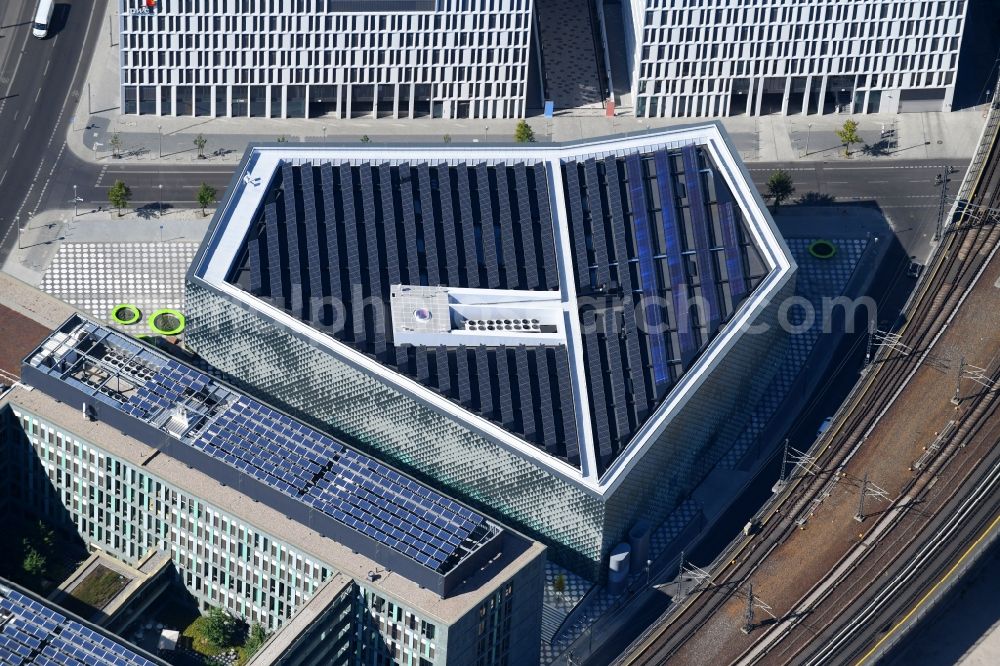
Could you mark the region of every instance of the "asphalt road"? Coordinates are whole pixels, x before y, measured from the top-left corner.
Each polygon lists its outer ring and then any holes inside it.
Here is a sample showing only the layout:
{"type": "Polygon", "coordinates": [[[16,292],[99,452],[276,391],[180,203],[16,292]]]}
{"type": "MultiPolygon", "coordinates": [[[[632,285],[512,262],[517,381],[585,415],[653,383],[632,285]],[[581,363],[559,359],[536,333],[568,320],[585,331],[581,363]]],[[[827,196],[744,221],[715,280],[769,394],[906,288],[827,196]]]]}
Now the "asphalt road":
{"type": "Polygon", "coordinates": [[[761,192],[766,191],[766,182],[771,173],[778,169],[788,170],[797,188],[793,199],[811,195],[820,202],[832,197],[839,203],[850,202],[876,205],[889,221],[901,244],[910,256],[922,260],[929,256],[931,241],[935,232],[942,185],[935,184],[935,176],[944,172],[944,166],[954,166],[956,170],[943,185],[947,188],[950,203],[956,194],[968,164],[968,160],[896,160],[881,162],[751,163],[747,166],[756,185],[761,192]]]}

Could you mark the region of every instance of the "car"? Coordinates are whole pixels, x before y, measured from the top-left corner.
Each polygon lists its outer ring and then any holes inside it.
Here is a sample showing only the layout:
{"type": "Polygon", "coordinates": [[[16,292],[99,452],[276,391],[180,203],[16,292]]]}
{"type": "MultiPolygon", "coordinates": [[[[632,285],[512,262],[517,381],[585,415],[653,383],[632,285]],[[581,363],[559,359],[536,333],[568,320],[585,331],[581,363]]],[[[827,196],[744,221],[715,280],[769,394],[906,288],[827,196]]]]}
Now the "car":
{"type": "Polygon", "coordinates": [[[907,275],[912,278],[918,279],[922,273],[924,269],[924,265],[914,261],[911,261],[907,270],[907,275]]]}
{"type": "Polygon", "coordinates": [[[834,417],[830,416],[825,418],[818,428],[816,436],[818,438],[824,435],[830,428],[834,417]]]}

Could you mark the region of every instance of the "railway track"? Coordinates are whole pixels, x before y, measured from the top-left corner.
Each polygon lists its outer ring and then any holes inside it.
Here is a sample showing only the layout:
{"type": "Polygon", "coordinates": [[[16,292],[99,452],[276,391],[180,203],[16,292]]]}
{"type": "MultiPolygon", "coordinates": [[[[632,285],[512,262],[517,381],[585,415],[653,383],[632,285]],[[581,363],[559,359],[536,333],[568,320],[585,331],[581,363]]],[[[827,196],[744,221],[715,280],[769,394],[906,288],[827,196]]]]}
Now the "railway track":
{"type": "MultiPolygon", "coordinates": [[[[846,464],[866,445],[867,438],[923,364],[952,365],[958,360],[937,357],[933,349],[998,248],[1000,225],[963,225],[962,218],[977,205],[996,209],[1000,203],[1000,152],[994,133],[983,169],[977,174],[971,188],[970,206],[963,207],[953,225],[954,231],[945,236],[906,311],[906,321],[898,332],[900,344],[881,348],[863,378],[834,419],[831,429],[813,446],[814,474],[794,476],[786,488],[762,511],[758,534],[733,543],[708,569],[712,576],[682,603],[676,604],[615,662],[616,664],[666,663],[723,607],[740,592],[769,554],[800,527],[830,493],[835,484],[848,482],[859,486],[863,481],[845,475],[846,464]]],[[[970,438],[972,432],[978,432],[985,413],[994,414],[995,406],[975,416],[977,410],[969,408],[952,437],[970,438]]],[[[930,466],[918,471],[910,483],[911,491],[918,492],[921,479],[932,479],[931,473],[939,471],[936,459],[930,466]]],[[[945,445],[936,458],[940,458],[949,447],[945,445]]],[[[982,399],[992,403],[995,394],[982,399]]]]}

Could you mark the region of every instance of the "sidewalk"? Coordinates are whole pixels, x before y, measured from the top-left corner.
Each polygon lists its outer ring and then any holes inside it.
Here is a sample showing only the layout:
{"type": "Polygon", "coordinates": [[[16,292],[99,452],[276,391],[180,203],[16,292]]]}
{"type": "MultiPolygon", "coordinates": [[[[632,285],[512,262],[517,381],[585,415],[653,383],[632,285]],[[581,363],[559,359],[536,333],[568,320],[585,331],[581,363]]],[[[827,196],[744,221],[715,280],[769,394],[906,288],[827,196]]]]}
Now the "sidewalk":
{"type": "MultiPolygon", "coordinates": [[[[389,118],[338,120],[334,118],[296,119],[120,116],[117,34],[114,47],[103,34],[98,40],[73,126],[67,138],[69,149],[83,160],[105,164],[111,162],[111,135],[118,131],[122,144],[123,161],[141,160],[145,163],[182,164],[199,161],[193,139],[200,133],[206,138],[206,163],[238,163],[249,142],[272,142],[282,138],[290,142],[359,142],[364,135],[374,142],[417,142],[444,143],[446,134],[455,142],[512,142],[516,120],[398,119],[389,118]]],[[[953,113],[921,113],[892,115],[861,115],[733,117],[721,119],[745,162],[756,162],[923,159],[969,158],[974,152],[984,120],[982,107],[953,113]],[[871,145],[879,144],[883,129],[896,128],[896,144],[875,155],[861,154],[861,146],[853,145],[852,158],[844,158],[842,145],[834,133],[849,117],[857,120],[862,141],[871,145]]],[[[562,141],[702,122],[706,119],[639,119],[627,116],[608,118],[590,108],[561,113],[552,119],[537,117],[528,119],[539,141],[562,141]]]]}

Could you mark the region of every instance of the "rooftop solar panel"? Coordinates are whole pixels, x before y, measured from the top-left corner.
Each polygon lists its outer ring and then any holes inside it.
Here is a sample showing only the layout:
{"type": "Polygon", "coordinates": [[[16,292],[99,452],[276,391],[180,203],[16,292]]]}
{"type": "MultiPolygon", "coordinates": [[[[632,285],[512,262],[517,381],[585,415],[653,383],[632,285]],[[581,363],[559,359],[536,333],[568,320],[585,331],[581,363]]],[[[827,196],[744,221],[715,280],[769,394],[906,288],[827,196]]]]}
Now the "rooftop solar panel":
{"type": "Polygon", "coordinates": [[[558,379],[557,385],[560,389],[560,407],[562,415],[563,436],[565,444],[567,460],[574,464],[579,464],[580,454],[573,395],[573,391],[566,388],[572,386],[566,349],[560,348],[554,352],[556,372],[558,379]]]}
{"type": "Polygon", "coordinates": [[[513,425],[514,418],[512,401],[511,380],[508,364],[507,350],[503,347],[498,347],[494,353],[497,368],[496,373],[498,388],[498,397],[500,417],[500,422],[504,427],[509,428],[513,425]]]}
{"type": "Polygon", "coordinates": [[[262,275],[260,253],[259,242],[257,238],[252,238],[248,244],[248,260],[250,277],[249,280],[249,288],[251,292],[256,295],[260,295],[262,288],[262,275]]]}
{"type": "Polygon", "coordinates": [[[514,169],[516,185],[515,194],[518,205],[518,219],[519,235],[524,258],[523,262],[526,278],[526,288],[536,290],[539,286],[539,267],[535,249],[535,243],[534,222],[532,218],[529,198],[531,191],[528,184],[526,168],[523,162],[514,164],[514,169]]]}
{"type": "Polygon", "coordinates": [[[450,365],[448,349],[443,345],[436,348],[435,355],[437,378],[437,386],[440,391],[445,394],[449,394],[451,390],[451,384],[450,365]]]}
{"type": "MultiPolygon", "coordinates": [[[[319,220],[317,215],[316,200],[312,167],[308,165],[299,168],[303,202],[306,245],[306,267],[309,277],[311,299],[320,299],[323,295],[323,267],[321,255],[321,244],[319,234],[319,220]]],[[[310,309],[310,319],[318,321],[318,314],[310,309]]]]}
{"type": "Polygon", "coordinates": [[[711,245],[708,224],[706,218],[706,206],[696,145],[687,145],[682,148],[686,189],[694,234],[699,273],[700,290],[705,302],[710,336],[718,326],[719,314],[716,273],[711,254],[711,245]]]}
{"type": "Polygon", "coordinates": [[[496,409],[492,388],[492,376],[489,365],[489,355],[485,346],[477,346],[475,351],[476,361],[476,375],[479,391],[480,411],[485,415],[490,417],[495,413],[496,409]]]}
{"type": "Polygon", "coordinates": [[[600,193],[600,184],[596,161],[592,157],[584,163],[584,170],[586,186],[586,197],[589,214],[590,228],[596,269],[597,285],[610,285],[609,257],[608,252],[609,246],[605,231],[604,211],[600,193]]]}
{"type": "Polygon", "coordinates": [[[466,281],[469,287],[476,288],[480,286],[479,271],[479,263],[477,245],[474,230],[474,219],[471,207],[471,196],[469,174],[470,168],[462,164],[456,167],[459,201],[461,234],[464,241],[464,259],[466,281]]]}
{"type": "Polygon", "coordinates": [[[412,169],[407,163],[399,166],[399,188],[407,262],[407,269],[406,284],[419,285],[423,284],[420,276],[419,255],[417,251],[418,245],[414,200],[412,169]]]}
{"type": "Polygon", "coordinates": [[[338,223],[336,211],[336,201],[334,193],[335,182],[332,164],[324,163],[320,168],[325,214],[325,218],[328,272],[331,294],[334,298],[342,299],[343,295],[340,270],[341,262],[338,234],[338,223]]]}
{"type": "Polygon", "coordinates": [[[720,224],[722,231],[728,281],[734,307],[747,294],[747,288],[739,240],[736,215],[732,201],[720,202],[720,224]]]}
{"type": "MultiPolygon", "coordinates": [[[[523,432],[526,438],[531,439],[535,438],[535,422],[534,407],[535,403],[532,397],[531,373],[529,369],[528,354],[525,345],[520,345],[515,350],[516,375],[517,381],[516,387],[520,400],[520,418],[523,432]]],[[[546,416],[549,412],[543,412],[546,416]]]]}
{"type": "MultiPolygon", "coordinates": [[[[500,286],[500,278],[496,239],[497,232],[494,218],[488,167],[484,162],[476,166],[475,170],[476,186],[478,197],[478,209],[481,227],[480,241],[486,270],[487,286],[492,289],[500,286]]],[[[499,183],[499,173],[503,170],[499,167],[495,169],[498,177],[498,187],[501,202],[499,216],[503,215],[503,193],[499,183]]]]}
{"type": "MultiPolygon", "coordinates": [[[[352,168],[350,164],[341,164],[339,168],[340,178],[340,190],[343,202],[345,239],[348,267],[349,287],[352,291],[363,287],[360,263],[360,244],[358,236],[358,224],[352,168]]],[[[353,323],[353,341],[363,343],[366,338],[366,334],[364,318],[351,316],[353,323]]]]}
{"type": "Polygon", "coordinates": [[[498,206],[497,218],[499,223],[500,244],[505,275],[504,287],[512,289],[518,288],[520,284],[519,271],[521,264],[517,257],[516,248],[516,234],[513,224],[513,217],[510,205],[510,194],[507,167],[505,163],[495,167],[495,173],[497,186],[498,206]]]}
{"type": "Polygon", "coordinates": [[[606,374],[601,362],[599,341],[596,333],[589,333],[582,336],[587,356],[587,376],[594,431],[593,435],[600,457],[604,460],[609,457],[613,449],[613,442],[609,426],[608,403],[604,386],[606,374]]]}
{"type": "Polygon", "coordinates": [[[385,266],[388,276],[390,285],[401,284],[396,224],[396,212],[395,208],[391,166],[387,163],[383,163],[378,166],[379,188],[381,199],[381,223],[385,240],[385,253],[386,259],[385,266]]]}
{"type": "Polygon", "coordinates": [[[468,348],[463,346],[459,346],[456,351],[456,380],[458,387],[458,399],[461,404],[470,406],[472,398],[468,357],[468,348]]]}
{"type": "Polygon", "coordinates": [[[297,316],[303,316],[302,308],[305,302],[302,292],[303,286],[299,239],[298,234],[298,214],[296,203],[294,177],[291,165],[287,162],[282,162],[282,185],[284,208],[282,219],[285,228],[290,294],[293,310],[297,316]]]}
{"type": "Polygon", "coordinates": [[[418,166],[421,212],[420,219],[424,251],[425,264],[427,268],[428,280],[428,285],[438,285],[443,283],[439,267],[439,257],[437,243],[437,224],[433,205],[431,179],[429,165],[425,162],[418,166]]]}
{"type": "Polygon", "coordinates": [[[658,185],[660,189],[661,211],[670,287],[682,362],[685,369],[696,350],[697,346],[692,330],[692,324],[688,309],[688,289],[686,273],[682,261],[682,244],[676,209],[676,199],[673,188],[672,174],[666,151],[658,151],[654,157],[658,185]]]}
{"type": "Polygon", "coordinates": [[[605,347],[609,368],[609,377],[616,378],[610,382],[612,390],[611,402],[616,424],[616,429],[619,439],[625,438],[629,430],[627,411],[628,401],[625,390],[624,373],[620,348],[621,344],[617,322],[617,318],[614,312],[608,311],[601,317],[603,321],[596,327],[602,330],[605,340],[605,347]]]}
{"type": "Polygon", "coordinates": [[[630,201],[633,214],[633,226],[635,245],[638,256],[640,288],[643,296],[642,308],[647,340],[650,348],[650,358],[653,374],[653,380],[657,395],[661,395],[670,379],[666,345],[661,314],[659,307],[659,289],[653,257],[653,239],[649,226],[649,216],[643,184],[642,169],[640,158],[636,153],[626,158],[626,164],[630,201]]]}
{"type": "MultiPolygon", "coordinates": [[[[383,293],[381,281],[381,272],[382,262],[379,255],[378,229],[381,225],[376,213],[374,186],[371,165],[366,163],[359,166],[360,179],[364,200],[364,215],[365,243],[367,254],[368,279],[366,295],[375,299],[381,298],[383,293]]],[[[372,319],[369,327],[367,321],[365,326],[374,331],[373,344],[375,353],[380,354],[385,351],[385,326],[381,316],[377,313],[374,307],[364,309],[372,319]]]]}
{"type": "Polygon", "coordinates": [[[584,289],[592,288],[590,262],[588,257],[585,222],[582,204],[582,192],[579,179],[579,164],[575,162],[570,162],[564,165],[563,171],[565,179],[566,195],[568,203],[570,228],[575,255],[575,264],[578,286],[584,289]]]}
{"type": "Polygon", "coordinates": [[[441,204],[441,222],[446,261],[442,267],[447,274],[448,284],[458,284],[460,279],[458,275],[459,259],[453,196],[451,182],[451,167],[446,164],[439,164],[437,169],[439,188],[439,196],[441,204]]]}
{"type": "Polygon", "coordinates": [[[269,295],[276,300],[282,298],[283,292],[282,285],[281,256],[279,234],[277,218],[277,209],[275,203],[270,203],[265,206],[265,230],[267,241],[269,288],[269,295]]]}
{"type": "MultiPolygon", "coordinates": [[[[556,259],[553,229],[553,222],[549,200],[548,182],[545,167],[541,162],[533,166],[534,180],[534,186],[539,214],[539,224],[542,254],[542,264],[544,279],[544,285],[546,289],[558,289],[558,263],[556,259]]],[[[581,267],[582,271],[587,267],[581,267]]]]}

